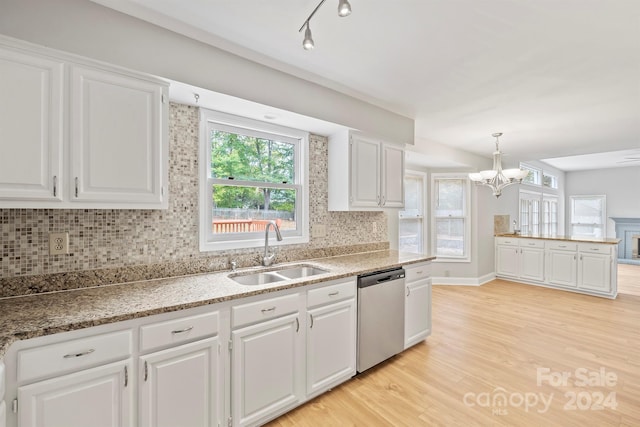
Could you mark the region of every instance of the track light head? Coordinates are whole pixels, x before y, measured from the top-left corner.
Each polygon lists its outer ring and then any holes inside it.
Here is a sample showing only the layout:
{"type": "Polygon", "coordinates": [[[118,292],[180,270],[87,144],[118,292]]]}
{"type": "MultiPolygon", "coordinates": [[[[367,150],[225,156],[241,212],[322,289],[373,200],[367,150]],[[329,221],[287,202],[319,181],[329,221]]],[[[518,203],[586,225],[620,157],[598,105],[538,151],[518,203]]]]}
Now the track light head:
{"type": "Polygon", "coordinates": [[[351,11],[351,6],[348,0],[339,0],[338,9],[338,15],[341,17],[345,17],[351,14],[352,10],[351,11]]]}
{"type": "Polygon", "coordinates": [[[310,50],[314,49],[314,43],[309,25],[309,22],[307,21],[304,38],[302,45],[305,50],[310,50]]]}

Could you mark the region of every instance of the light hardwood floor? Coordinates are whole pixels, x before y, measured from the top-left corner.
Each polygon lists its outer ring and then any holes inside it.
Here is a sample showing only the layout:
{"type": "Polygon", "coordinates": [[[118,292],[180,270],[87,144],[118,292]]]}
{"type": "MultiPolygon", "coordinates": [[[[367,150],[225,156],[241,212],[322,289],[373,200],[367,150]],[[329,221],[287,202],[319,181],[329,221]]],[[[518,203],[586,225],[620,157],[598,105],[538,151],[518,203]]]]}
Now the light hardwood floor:
{"type": "Polygon", "coordinates": [[[618,264],[618,292],[620,293],[640,296],[640,265],[618,264]]]}
{"type": "Polygon", "coordinates": [[[479,287],[455,286],[433,286],[433,334],[425,341],[270,423],[270,427],[310,426],[640,426],[640,297],[623,294],[612,300],[498,280],[479,287]],[[538,369],[547,369],[554,375],[570,374],[565,384],[552,385],[546,380],[538,381],[538,369]],[[594,375],[601,385],[579,385],[584,374],[594,375]],[[615,396],[616,410],[606,405],[599,411],[593,404],[614,402],[600,399],[615,396]],[[501,407],[496,399],[502,394],[511,400],[501,407]],[[602,384],[601,373],[609,377],[610,384],[602,384]],[[551,401],[547,410],[541,401],[542,397],[551,401]],[[530,401],[529,409],[522,403],[522,399],[530,401]]]}

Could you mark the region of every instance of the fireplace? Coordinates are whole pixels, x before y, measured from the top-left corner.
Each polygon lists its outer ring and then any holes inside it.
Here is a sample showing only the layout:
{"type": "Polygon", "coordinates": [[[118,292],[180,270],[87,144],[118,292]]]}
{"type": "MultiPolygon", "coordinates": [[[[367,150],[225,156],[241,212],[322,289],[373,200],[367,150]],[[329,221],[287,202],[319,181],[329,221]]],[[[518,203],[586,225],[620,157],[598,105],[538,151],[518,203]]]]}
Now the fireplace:
{"type": "Polygon", "coordinates": [[[640,218],[611,218],[615,223],[616,233],[616,237],[621,239],[618,250],[618,263],[635,264],[640,264],[640,218]]]}

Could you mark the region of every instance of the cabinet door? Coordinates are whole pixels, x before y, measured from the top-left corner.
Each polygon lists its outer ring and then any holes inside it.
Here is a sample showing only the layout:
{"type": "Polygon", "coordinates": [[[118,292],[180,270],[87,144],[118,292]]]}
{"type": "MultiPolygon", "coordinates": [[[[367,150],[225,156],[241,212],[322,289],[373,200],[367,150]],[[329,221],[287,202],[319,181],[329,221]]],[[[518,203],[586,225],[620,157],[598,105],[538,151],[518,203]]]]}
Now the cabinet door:
{"type": "Polygon", "coordinates": [[[232,397],[231,401],[233,424],[239,426],[260,424],[289,407],[295,406],[302,398],[303,390],[301,382],[303,378],[304,343],[300,337],[300,325],[297,313],[236,330],[232,332],[231,381],[232,397]]]}
{"type": "Polygon", "coordinates": [[[131,415],[132,391],[130,361],[121,361],[21,387],[18,389],[19,411],[19,426],[57,427],[61,426],[70,427],[116,427],[132,425],[131,415]]]}
{"type": "Polygon", "coordinates": [[[387,145],[382,145],[382,200],[381,205],[385,207],[404,207],[404,151],[400,148],[387,145]]]}
{"type": "Polygon", "coordinates": [[[535,248],[520,248],[520,277],[524,279],[539,281],[544,281],[544,250],[535,248]]]}
{"type": "Polygon", "coordinates": [[[381,204],[380,191],[380,143],[356,136],[351,136],[351,184],[350,205],[353,207],[379,207],[381,204]]]}
{"type": "Polygon", "coordinates": [[[611,292],[611,265],[612,261],[609,255],[582,253],[579,256],[579,283],[578,287],[582,289],[604,292],[611,292]]]}
{"type": "Polygon", "coordinates": [[[192,427],[209,427],[218,425],[221,417],[221,387],[222,383],[218,350],[219,342],[218,336],[154,353],[140,358],[139,370],[140,386],[140,425],[152,427],[171,427],[175,426],[192,427]]]}
{"type": "Polygon", "coordinates": [[[431,279],[424,279],[417,282],[406,285],[405,316],[405,349],[425,339],[431,333],[431,279]]]}
{"type": "MultiPolygon", "coordinates": [[[[62,63],[31,55],[27,55],[8,49],[0,48],[0,200],[43,201],[62,201],[61,185],[63,178],[62,172],[63,98],[63,86],[64,68],[62,63]]],[[[3,204],[0,206],[15,207],[20,206],[3,204]]]]}
{"type": "Polygon", "coordinates": [[[577,287],[577,253],[569,251],[561,251],[549,250],[548,263],[546,267],[548,283],[568,287],[577,287]]]}
{"type": "Polygon", "coordinates": [[[356,303],[355,298],[308,311],[307,352],[307,396],[318,394],[355,375],[356,371],[356,303]]]}
{"type": "Polygon", "coordinates": [[[71,201],[161,204],[167,190],[163,188],[166,163],[166,138],[162,129],[166,113],[162,98],[164,87],[152,82],[96,69],[73,66],[71,73],[71,151],[72,171],[69,184],[73,192],[71,201]]]}
{"type": "Polygon", "coordinates": [[[518,275],[519,247],[498,245],[496,247],[496,275],[500,276],[517,277],[518,275]]]}

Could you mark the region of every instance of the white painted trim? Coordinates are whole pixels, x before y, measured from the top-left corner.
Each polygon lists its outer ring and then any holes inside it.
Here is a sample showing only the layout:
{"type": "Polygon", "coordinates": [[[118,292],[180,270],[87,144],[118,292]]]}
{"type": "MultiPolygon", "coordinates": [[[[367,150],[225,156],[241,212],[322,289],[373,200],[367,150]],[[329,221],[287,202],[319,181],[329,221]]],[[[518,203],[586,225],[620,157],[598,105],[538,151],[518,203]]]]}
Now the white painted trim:
{"type": "Polygon", "coordinates": [[[460,277],[432,277],[432,285],[450,285],[473,286],[480,286],[485,284],[497,278],[494,272],[476,278],[460,277]]]}

